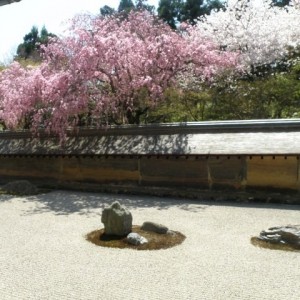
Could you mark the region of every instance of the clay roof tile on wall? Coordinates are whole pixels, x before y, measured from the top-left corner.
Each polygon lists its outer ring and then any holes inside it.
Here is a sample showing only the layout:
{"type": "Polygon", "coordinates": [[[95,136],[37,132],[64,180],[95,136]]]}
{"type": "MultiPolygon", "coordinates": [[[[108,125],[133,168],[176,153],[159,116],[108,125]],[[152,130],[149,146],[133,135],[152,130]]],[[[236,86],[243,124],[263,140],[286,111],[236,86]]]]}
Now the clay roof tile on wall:
{"type": "Polygon", "coordinates": [[[22,0],[0,0],[0,6],[6,5],[9,4],[16,2],[20,2],[22,0]]]}
{"type": "Polygon", "coordinates": [[[0,133],[0,155],[300,155],[300,119],[290,120],[267,120],[233,121],[202,122],[188,123],[159,124],[135,126],[121,126],[98,129],[82,129],[76,134],[70,134],[63,146],[53,137],[41,133],[40,139],[34,139],[28,131],[14,132],[4,131],[0,133]]]}

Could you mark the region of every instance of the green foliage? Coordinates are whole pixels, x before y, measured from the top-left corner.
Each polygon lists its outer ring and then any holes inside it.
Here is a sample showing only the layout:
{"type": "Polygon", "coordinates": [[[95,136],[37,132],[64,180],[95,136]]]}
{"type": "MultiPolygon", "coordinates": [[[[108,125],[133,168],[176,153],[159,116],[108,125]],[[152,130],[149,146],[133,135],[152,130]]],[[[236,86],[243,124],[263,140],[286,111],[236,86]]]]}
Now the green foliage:
{"type": "Polygon", "coordinates": [[[147,0],[135,0],[135,9],[138,10],[146,10],[152,13],[154,13],[155,7],[151,5],[147,4],[147,0]]]}
{"type": "Polygon", "coordinates": [[[269,111],[271,118],[281,118],[300,117],[300,64],[299,64],[292,68],[291,72],[284,74],[278,74],[270,78],[263,87],[264,91],[263,96],[265,96],[264,102],[268,100],[269,111]]]}
{"type": "Polygon", "coordinates": [[[272,4],[275,6],[283,7],[289,5],[291,2],[291,0],[272,0],[272,4]]]}
{"type": "Polygon", "coordinates": [[[149,111],[146,119],[146,123],[156,123],[160,122],[164,123],[177,122],[200,121],[209,119],[208,113],[211,102],[211,97],[209,89],[205,91],[198,92],[190,91],[183,92],[175,89],[169,88],[165,93],[165,101],[161,102],[150,111],[149,111]]]}
{"type": "Polygon", "coordinates": [[[203,0],[186,0],[182,8],[181,13],[180,20],[188,22],[194,25],[196,23],[196,19],[205,14],[206,12],[204,2],[203,0]]]}
{"type": "Polygon", "coordinates": [[[29,58],[33,60],[39,60],[42,58],[40,57],[41,51],[41,45],[45,45],[49,42],[49,38],[54,37],[55,37],[55,35],[51,33],[49,33],[45,27],[45,25],[42,29],[40,33],[37,27],[33,26],[30,32],[24,36],[23,41],[24,42],[20,44],[17,49],[17,55],[16,59],[27,59],[29,58]]]}
{"type": "Polygon", "coordinates": [[[33,54],[37,47],[38,37],[39,33],[38,32],[38,28],[35,26],[33,26],[30,32],[24,36],[23,41],[23,43],[19,45],[17,50],[17,54],[19,57],[23,57],[27,58],[31,55],[33,54]]]}
{"type": "Polygon", "coordinates": [[[179,22],[188,22],[195,25],[195,20],[201,16],[205,14],[209,14],[213,10],[218,10],[226,8],[223,1],[219,0],[210,0],[206,1],[200,0],[160,0],[159,5],[157,10],[159,18],[163,19],[165,22],[171,26],[171,28],[176,29],[176,24],[179,22]]]}
{"type": "Polygon", "coordinates": [[[119,12],[127,12],[127,13],[134,8],[135,8],[135,7],[132,0],[121,0],[119,4],[118,11],[119,12]]]}
{"type": "Polygon", "coordinates": [[[112,15],[116,12],[114,8],[112,8],[109,6],[105,5],[104,7],[100,8],[100,12],[102,16],[107,16],[112,15]]]}
{"type": "Polygon", "coordinates": [[[217,10],[218,11],[222,9],[223,10],[225,10],[225,6],[224,1],[218,0],[208,0],[207,2],[206,0],[205,10],[205,14],[211,14],[209,13],[213,10],[217,10]]]}
{"type": "MultiPolygon", "coordinates": [[[[121,13],[126,15],[132,10],[146,10],[152,13],[154,12],[155,8],[155,7],[148,4],[147,1],[148,0],[134,0],[136,1],[128,0],[120,0],[119,6],[118,9],[118,13],[121,13]]],[[[101,12],[101,9],[100,10],[101,12]]]]}
{"type": "Polygon", "coordinates": [[[210,117],[213,119],[249,119],[272,118],[288,118],[300,116],[300,65],[298,64],[286,73],[277,73],[261,78],[257,78],[250,80],[239,79],[229,84],[219,84],[219,86],[211,89],[212,103],[210,110],[210,117]]]}
{"type": "MultiPolygon", "coordinates": [[[[171,28],[176,29],[176,24],[183,21],[188,22],[194,24],[196,19],[205,14],[209,14],[213,10],[225,9],[224,2],[221,0],[210,0],[206,1],[200,0],[160,0],[157,11],[159,18],[165,21],[171,28]]],[[[102,16],[107,16],[115,14],[116,12],[121,13],[126,15],[132,10],[147,10],[152,13],[154,13],[156,7],[147,4],[148,0],[120,0],[117,12],[111,7],[106,5],[99,9],[102,16]]]]}
{"type": "Polygon", "coordinates": [[[274,74],[263,77],[257,77],[247,81],[243,78],[238,78],[234,80],[228,80],[226,75],[217,79],[216,84],[212,86],[201,86],[198,91],[181,91],[173,89],[169,89],[165,94],[165,101],[148,111],[147,116],[144,121],[147,123],[156,122],[181,122],[211,120],[255,119],[286,118],[300,117],[300,62],[285,73],[278,72],[274,74]]]}
{"type": "Polygon", "coordinates": [[[160,0],[159,5],[157,10],[159,18],[165,21],[171,28],[176,29],[176,22],[178,22],[181,18],[180,14],[183,6],[183,0],[160,0]]]}

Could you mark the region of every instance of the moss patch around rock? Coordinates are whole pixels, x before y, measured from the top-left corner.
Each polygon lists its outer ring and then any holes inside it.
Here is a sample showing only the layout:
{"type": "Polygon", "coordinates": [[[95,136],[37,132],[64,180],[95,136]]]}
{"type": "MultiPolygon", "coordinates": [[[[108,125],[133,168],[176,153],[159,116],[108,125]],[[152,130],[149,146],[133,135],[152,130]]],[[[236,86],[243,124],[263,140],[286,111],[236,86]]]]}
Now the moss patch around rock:
{"type": "Polygon", "coordinates": [[[268,242],[260,239],[257,237],[252,237],[251,239],[251,243],[255,246],[262,247],[260,248],[265,248],[273,250],[294,251],[299,252],[300,250],[300,246],[283,244],[275,243],[268,242]]]}
{"type": "Polygon", "coordinates": [[[152,250],[167,249],[175,246],[180,244],[184,241],[186,237],[181,233],[176,231],[172,231],[166,234],[160,234],[153,232],[146,231],[142,230],[140,226],[134,225],[132,228],[132,232],[138,233],[140,235],[144,237],[148,240],[148,243],[140,245],[133,245],[129,244],[126,240],[126,236],[122,237],[116,236],[109,236],[104,234],[104,229],[96,230],[91,232],[86,235],[86,239],[91,242],[98,246],[116,248],[125,249],[148,250],[152,250]]]}

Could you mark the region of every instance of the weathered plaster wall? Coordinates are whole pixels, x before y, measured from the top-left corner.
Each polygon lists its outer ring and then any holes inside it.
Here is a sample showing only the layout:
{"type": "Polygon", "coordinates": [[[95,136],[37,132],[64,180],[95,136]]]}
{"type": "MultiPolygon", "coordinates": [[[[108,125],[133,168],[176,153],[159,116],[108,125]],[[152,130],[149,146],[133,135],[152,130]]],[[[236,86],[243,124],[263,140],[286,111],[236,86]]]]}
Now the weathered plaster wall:
{"type": "Polygon", "coordinates": [[[41,132],[39,139],[33,138],[28,131],[0,133],[0,182],[5,182],[13,178],[30,179],[45,185],[77,187],[82,185],[107,186],[123,186],[141,188],[168,188],[172,190],[196,189],[196,191],[244,191],[254,190],[299,192],[300,188],[299,174],[300,138],[300,119],[293,120],[265,120],[206,122],[179,124],[159,124],[136,126],[121,126],[98,129],[81,129],[75,134],[70,132],[64,144],[60,144],[58,140],[41,132]]]}
{"type": "Polygon", "coordinates": [[[284,190],[298,191],[300,187],[299,174],[299,161],[297,156],[227,156],[0,156],[0,179],[2,183],[14,178],[23,178],[37,180],[42,184],[47,185],[51,183],[85,183],[123,185],[193,188],[211,190],[245,190],[249,189],[284,190]]]}

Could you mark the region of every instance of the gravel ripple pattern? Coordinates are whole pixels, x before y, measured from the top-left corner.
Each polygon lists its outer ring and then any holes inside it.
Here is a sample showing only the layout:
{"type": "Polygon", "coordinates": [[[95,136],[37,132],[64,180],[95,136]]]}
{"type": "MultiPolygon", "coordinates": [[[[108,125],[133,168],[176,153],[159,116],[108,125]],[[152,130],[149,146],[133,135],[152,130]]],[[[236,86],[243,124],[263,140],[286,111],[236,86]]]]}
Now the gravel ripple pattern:
{"type": "Polygon", "coordinates": [[[55,191],[50,193],[27,197],[18,197],[6,195],[0,195],[0,299],[49,299],[53,300],[76,299],[140,300],[165,299],[181,300],[188,299],[258,299],[295,300],[300,298],[300,253],[266,249],[255,247],[250,243],[250,238],[259,234],[261,230],[278,225],[299,224],[300,216],[300,206],[277,205],[258,205],[231,203],[200,202],[190,200],[149,197],[84,193],[65,191],[55,191]],[[114,249],[98,247],[85,240],[85,235],[93,230],[102,228],[101,213],[105,204],[109,204],[117,200],[128,207],[133,214],[133,224],[142,224],[145,220],[164,224],[173,230],[180,231],[187,237],[181,245],[166,250],[148,251],[138,251],[127,249],[114,249]]]}

